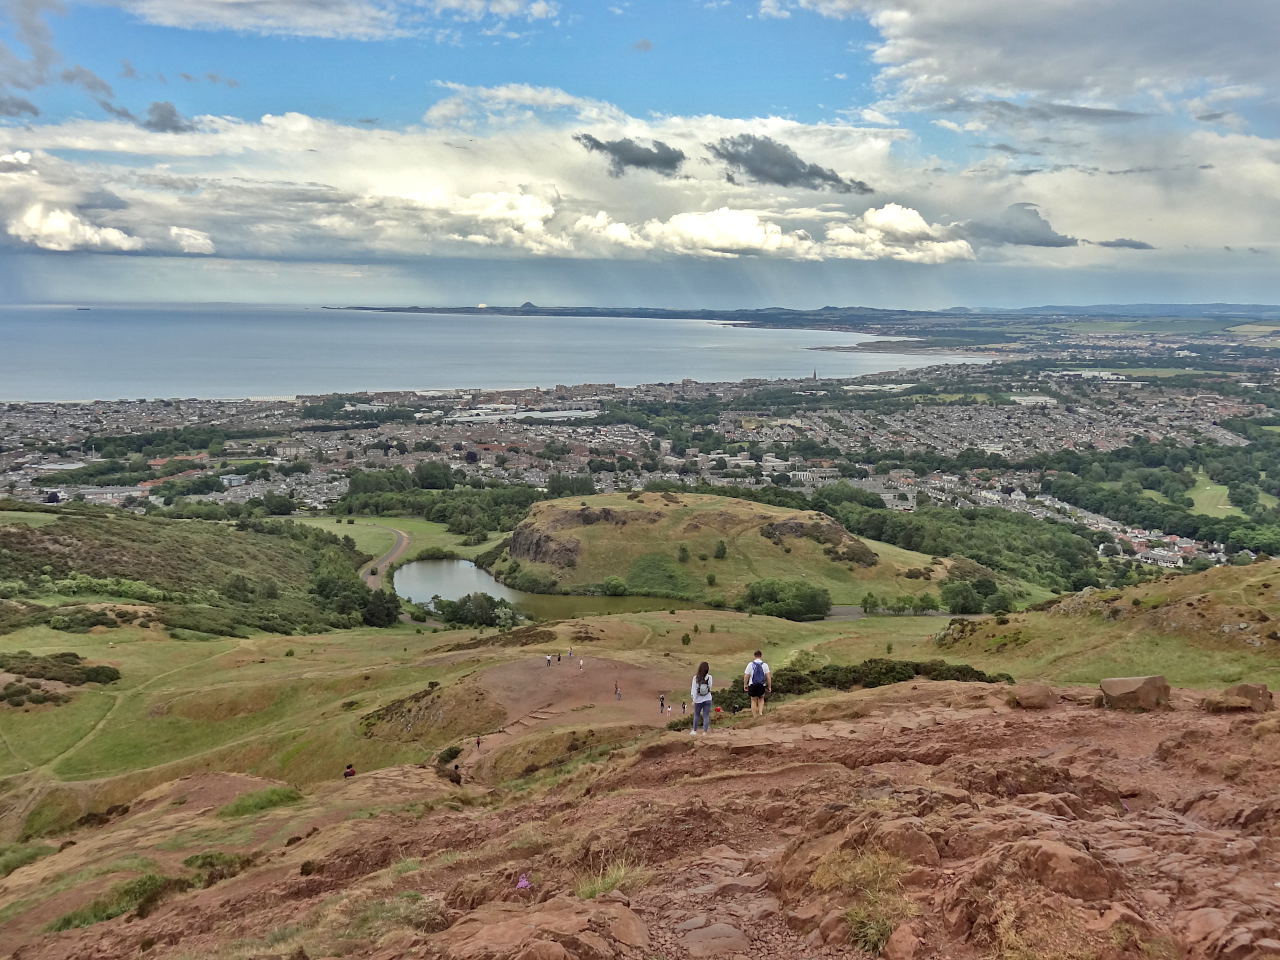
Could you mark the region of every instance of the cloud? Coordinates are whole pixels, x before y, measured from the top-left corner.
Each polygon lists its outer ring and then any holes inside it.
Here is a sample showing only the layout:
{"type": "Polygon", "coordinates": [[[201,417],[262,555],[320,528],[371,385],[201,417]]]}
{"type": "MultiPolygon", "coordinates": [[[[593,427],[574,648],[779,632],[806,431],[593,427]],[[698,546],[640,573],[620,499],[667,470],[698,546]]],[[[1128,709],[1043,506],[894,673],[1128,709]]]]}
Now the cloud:
{"type": "Polygon", "coordinates": [[[792,148],[771,138],[743,133],[706,145],[712,155],[723,161],[733,170],[756,182],[787,187],[801,187],[812,189],[828,188],[840,193],[868,194],[874,190],[861,180],[847,180],[834,171],[803,160],[792,148]]]}
{"type": "Polygon", "coordinates": [[[109,97],[114,95],[111,86],[99,77],[92,71],[82,66],[76,66],[62,70],[60,76],[62,82],[83,87],[87,91],[93,94],[109,97]]]}
{"type": "Polygon", "coordinates": [[[129,59],[121,59],[121,69],[118,75],[120,79],[134,79],[138,76],[135,68],[129,59]]]}
{"type": "Polygon", "coordinates": [[[70,210],[48,207],[38,203],[30,206],[18,216],[8,221],[7,228],[9,235],[23,242],[45,250],[65,252],[76,250],[93,250],[115,252],[129,252],[141,250],[144,245],[143,241],[114,228],[97,226],[86,222],[70,210]]]}
{"type": "Polygon", "coordinates": [[[1271,0],[1217,0],[1209,17],[1201,0],[1086,0],[1025,3],[1013,7],[1005,0],[767,0],[759,8],[762,15],[804,10],[831,18],[866,17],[880,35],[872,56],[882,67],[881,80],[909,98],[931,100],[982,94],[1006,97],[1015,92],[1046,100],[1065,100],[1097,106],[1133,98],[1177,94],[1212,77],[1223,84],[1254,84],[1272,90],[1280,80],[1280,63],[1274,55],[1272,38],[1280,33],[1280,6],[1271,0]]]}
{"type": "Polygon", "coordinates": [[[646,53],[651,51],[654,45],[652,41],[646,38],[642,38],[633,44],[633,48],[639,52],[646,53]]]}
{"type": "MultiPolygon", "coordinates": [[[[1061,124],[1066,123],[1107,124],[1143,119],[1147,114],[1130,110],[1103,108],[1033,100],[1023,103],[1000,99],[955,98],[933,105],[933,108],[944,112],[973,114],[978,118],[981,125],[974,125],[974,129],[981,129],[988,125],[1023,125],[1031,123],[1061,124]]],[[[951,129],[958,129],[953,123],[951,129]]]]}
{"type": "Polygon", "coordinates": [[[603,141],[588,133],[582,133],[574,135],[574,140],[590,151],[604,153],[610,160],[610,174],[618,178],[629,168],[655,171],[664,176],[673,176],[686,158],[684,152],[658,140],[652,141],[652,146],[646,146],[631,138],[603,141]]]}
{"type": "Polygon", "coordinates": [[[230,30],[247,33],[370,40],[430,34],[434,31],[433,20],[474,22],[507,20],[548,21],[558,15],[558,4],[545,0],[352,0],[160,0],[117,0],[118,4],[148,23],[194,30],[230,30]]]}
{"type": "Polygon", "coordinates": [[[149,106],[146,119],[140,123],[142,127],[153,132],[164,133],[177,133],[188,132],[194,129],[194,125],[182,117],[172,102],[166,101],[156,101],[149,106]]]}
{"type": "Polygon", "coordinates": [[[215,253],[215,247],[208,233],[190,228],[173,226],[169,230],[169,234],[181,252],[188,254],[210,255],[215,253]]]}
{"type": "Polygon", "coordinates": [[[1096,242],[1098,246],[1110,248],[1117,248],[1139,250],[1152,250],[1156,248],[1149,243],[1137,240],[1125,238],[1118,238],[1116,239],[1096,242]]]}
{"type": "Polygon", "coordinates": [[[0,95],[0,116],[16,117],[24,115],[37,116],[41,113],[37,107],[28,100],[22,97],[5,95],[0,95]]]}
{"type": "Polygon", "coordinates": [[[975,220],[966,222],[961,229],[968,238],[987,243],[1043,247],[1062,247],[1075,246],[1080,242],[1077,238],[1063,235],[1055,231],[1033,203],[1020,202],[1011,205],[994,221],[975,220]]]}
{"type": "Polygon", "coordinates": [[[566,112],[584,121],[620,120],[624,117],[618,109],[605,102],[577,96],[558,88],[515,83],[489,87],[470,86],[444,81],[438,85],[452,92],[427,110],[422,119],[430,125],[444,125],[470,123],[482,120],[493,122],[511,122],[529,119],[539,113],[566,112]]]}

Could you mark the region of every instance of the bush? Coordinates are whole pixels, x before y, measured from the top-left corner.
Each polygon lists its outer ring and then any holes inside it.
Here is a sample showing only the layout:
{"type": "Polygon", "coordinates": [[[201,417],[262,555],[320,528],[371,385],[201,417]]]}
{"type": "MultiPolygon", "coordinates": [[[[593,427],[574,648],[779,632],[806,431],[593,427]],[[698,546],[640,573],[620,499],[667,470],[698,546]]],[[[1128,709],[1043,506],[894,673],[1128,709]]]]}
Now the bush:
{"type": "Polygon", "coordinates": [[[440,752],[437,757],[437,763],[443,766],[452,763],[462,752],[462,747],[458,745],[451,745],[440,752]]]}
{"type": "Polygon", "coordinates": [[[749,612],[799,621],[821,619],[829,613],[832,605],[830,594],[826,589],[798,580],[767,579],[753,582],[747,586],[741,607],[749,612]]]}
{"type": "Polygon", "coordinates": [[[0,845],[0,878],[5,877],[16,870],[56,851],[55,847],[37,843],[25,844],[0,845]]]}
{"type": "Polygon", "coordinates": [[[581,899],[588,900],[612,891],[632,892],[644,886],[651,880],[653,872],[648,868],[625,857],[603,865],[593,871],[583,871],[575,877],[574,892],[581,899]]]}
{"type": "Polygon", "coordinates": [[[685,646],[690,645],[692,641],[689,633],[684,633],[681,638],[681,644],[685,646]]]}
{"type": "Polygon", "coordinates": [[[171,878],[149,873],[114,888],[107,894],[92,901],[89,905],[63,915],[46,927],[47,932],[57,932],[90,925],[117,917],[134,910],[143,917],[169,894],[190,888],[189,880],[171,878]]]}

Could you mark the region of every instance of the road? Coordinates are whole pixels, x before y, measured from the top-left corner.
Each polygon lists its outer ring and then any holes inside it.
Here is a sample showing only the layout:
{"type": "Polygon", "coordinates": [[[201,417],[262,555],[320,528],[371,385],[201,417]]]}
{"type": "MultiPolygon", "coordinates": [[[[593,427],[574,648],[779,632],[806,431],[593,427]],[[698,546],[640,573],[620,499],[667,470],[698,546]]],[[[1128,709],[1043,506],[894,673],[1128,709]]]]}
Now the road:
{"type": "Polygon", "coordinates": [[[360,572],[365,582],[370,589],[378,589],[382,586],[384,574],[390,566],[402,558],[410,546],[410,535],[403,531],[392,527],[386,527],[394,533],[396,539],[392,548],[382,556],[374,559],[361,568],[360,572]]]}

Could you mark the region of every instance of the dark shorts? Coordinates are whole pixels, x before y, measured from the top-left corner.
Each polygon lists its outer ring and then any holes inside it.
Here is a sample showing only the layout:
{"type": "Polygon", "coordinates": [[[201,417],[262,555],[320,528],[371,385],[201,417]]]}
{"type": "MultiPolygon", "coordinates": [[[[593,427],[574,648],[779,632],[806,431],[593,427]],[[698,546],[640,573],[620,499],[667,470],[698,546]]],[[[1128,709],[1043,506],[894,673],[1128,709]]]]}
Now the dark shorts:
{"type": "Polygon", "coordinates": [[[748,685],[747,691],[750,697],[755,698],[764,697],[767,691],[767,687],[765,684],[757,683],[752,683],[748,685]]]}

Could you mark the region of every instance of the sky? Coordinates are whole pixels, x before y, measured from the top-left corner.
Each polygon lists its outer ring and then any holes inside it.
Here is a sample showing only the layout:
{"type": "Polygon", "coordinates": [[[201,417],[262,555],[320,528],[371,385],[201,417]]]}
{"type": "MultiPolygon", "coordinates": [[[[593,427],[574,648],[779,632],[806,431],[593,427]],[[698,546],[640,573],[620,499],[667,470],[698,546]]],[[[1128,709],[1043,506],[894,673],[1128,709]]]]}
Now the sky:
{"type": "Polygon", "coordinates": [[[567,0],[0,0],[0,303],[119,301],[594,305],[693,308],[848,305],[917,308],[1119,302],[1280,302],[1280,56],[1280,2],[1266,0],[567,0]]]}

